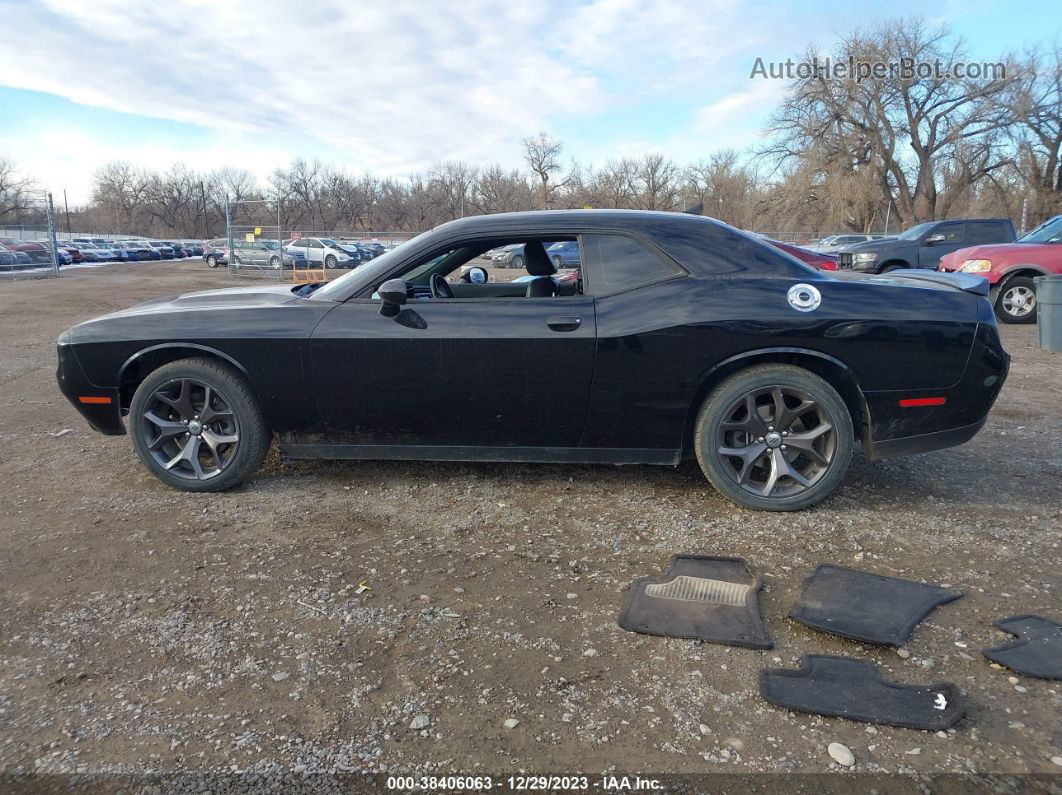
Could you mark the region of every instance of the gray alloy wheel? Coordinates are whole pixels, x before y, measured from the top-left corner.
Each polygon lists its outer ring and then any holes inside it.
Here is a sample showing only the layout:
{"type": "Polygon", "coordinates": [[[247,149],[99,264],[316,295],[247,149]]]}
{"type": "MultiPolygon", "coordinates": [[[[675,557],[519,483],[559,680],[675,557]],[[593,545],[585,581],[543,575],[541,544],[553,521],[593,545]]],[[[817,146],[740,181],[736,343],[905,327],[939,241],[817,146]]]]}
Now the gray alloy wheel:
{"type": "Polygon", "coordinates": [[[334,269],[338,266],[338,261],[335,256],[330,254],[325,257],[324,262],[325,267],[330,269],[334,269]]]}
{"type": "Polygon", "coordinates": [[[827,496],[837,486],[847,470],[854,445],[854,433],[850,413],[837,392],[821,377],[794,365],[758,365],[733,375],[715,388],[704,404],[697,419],[695,442],[697,458],[708,480],[722,493],[736,503],[753,509],[786,511],[806,508],[827,496]]]}
{"type": "Polygon", "coordinates": [[[220,491],[242,482],[259,466],[268,448],[270,437],[260,410],[245,380],[227,366],[208,359],[185,359],[164,366],[149,374],[136,390],[130,406],[128,425],[136,453],[147,467],[168,486],[191,491],[220,491]]]}
{"type": "Polygon", "coordinates": [[[553,261],[554,265],[556,269],[560,269],[562,266],[562,260],[560,256],[554,256],[553,261]]]}
{"type": "Polygon", "coordinates": [[[209,268],[218,268],[218,261],[215,255],[208,255],[206,262],[209,268]]]}
{"type": "Polygon", "coordinates": [[[1015,324],[1027,324],[1036,322],[1036,304],[1035,285],[1032,278],[1021,276],[1009,279],[1003,286],[997,299],[996,306],[997,313],[1005,322],[1015,324]]]}
{"type": "Polygon", "coordinates": [[[511,267],[519,269],[524,267],[524,259],[521,255],[517,255],[512,257],[511,263],[511,267]]]}
{"type": "Polygon", "coordinates": [[[276,256],[272,256],[269,261],[269,266],[275,269],[279,268],[280,264],[280,258],[276,256]]]}

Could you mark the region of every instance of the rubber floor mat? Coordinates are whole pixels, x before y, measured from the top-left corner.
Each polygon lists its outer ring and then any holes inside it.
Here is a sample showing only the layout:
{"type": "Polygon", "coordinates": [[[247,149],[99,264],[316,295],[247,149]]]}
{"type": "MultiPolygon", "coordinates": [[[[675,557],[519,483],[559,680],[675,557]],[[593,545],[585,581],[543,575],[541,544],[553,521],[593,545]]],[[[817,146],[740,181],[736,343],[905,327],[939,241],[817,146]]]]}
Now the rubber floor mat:
{"type": "Polygon", "coordinates": [[[861,641],[899,647],[908,639],[915,626],[936,607],[959,598],[963,595],[940,587],[897,578],[873,574],[844,567],[822,564],[806,579],[800,599],[789,615],[793,619],[809,627],[861,641]]]}
{"type": "Polygon", "coordinates": [[[743,558],[675,555],[671,558],[666,573],[661,577],[643,577],[635,580],[624,608],[619,617],[619,625],[626,630],[647,634],[686,638],[758,649],[770,649],[774,645],[760,618],[758,606],[758,595],[763,583],[751,574],[743,558]]]}
{"type": "Polygon", "coordinates": [[[958,688],[950,683],[927,685],[905,685],[884,680],[875,664],[867,661],[844,657],[808,655],[800,658],[800,668],[796,670],[772,669],[762,671],[760,677],[760,692],[766,701],[777,706],[808,713],[840,717],[859,721],[925,730],[942,730],[951,727],[963,716],[965,709],[958,688]]]}
{"type": "Polygon", "coordinates": [[[1062,625],[1036,615],[1022,615],[999,620],[994,625],[1007,632],[1017,636],[1018,640],[981,651],[986,657],[1016,672],[1036,678],[1062,680],[1062,625]]]}

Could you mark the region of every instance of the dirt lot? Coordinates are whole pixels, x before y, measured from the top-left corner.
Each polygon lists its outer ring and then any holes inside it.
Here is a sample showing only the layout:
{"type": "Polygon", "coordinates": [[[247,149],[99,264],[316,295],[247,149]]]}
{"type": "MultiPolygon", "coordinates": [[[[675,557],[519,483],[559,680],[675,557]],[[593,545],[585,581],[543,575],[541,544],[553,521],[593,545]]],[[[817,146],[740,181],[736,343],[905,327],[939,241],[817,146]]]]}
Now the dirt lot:
{"type": "Polygon", "coordinates": [[[127,439],[94,434],[55,387],[54,340],[75,322],[152,297],[234,282],[193,262],[75,270],[56,280],[0,282],[0,575],[0,770],[10,774],[236,770],[297,777],[321,770],[500,774],[623,771],[650,773],[837,772],[1062,773],[1062,683],[1020,678],[990,666],[978,650],[1005,640],[991,620],[1029,612],[1062,619],[1060,556],[1062,521],[1062,359],[1035,348],[1035,327],[1005,327],[1004,341],[1014,360],[1009,380],[984,432],[959,449],[872,464],[857,455],[845,486],[826,504],[792,516],[741,511],[717,496],[695,468],[284,462],[274,455],[253,483],[231,493],[194,496],[166,489],[138,464],[127,439]],[[741,555],[768,582],[760,603],[776,649],[761,652],[625,633],[615,621],[632,578],[661,572],[673,553],[741,555]],[[763,667],[790,666],[805,653],[848,654],[876,660],[896,681],[955,681],[969,699],[968,715],[954,730],[936,734],[789,713],[761,701],[756,676],[763,667]],[[956,587],[967,596],[932,613],[902,652],[871,648],[804,628],[785,618],[806,573],[824,561],[956,587]],[[857,765],[844,770],[826,753],[831,741],[849,746],[857,765]]]}

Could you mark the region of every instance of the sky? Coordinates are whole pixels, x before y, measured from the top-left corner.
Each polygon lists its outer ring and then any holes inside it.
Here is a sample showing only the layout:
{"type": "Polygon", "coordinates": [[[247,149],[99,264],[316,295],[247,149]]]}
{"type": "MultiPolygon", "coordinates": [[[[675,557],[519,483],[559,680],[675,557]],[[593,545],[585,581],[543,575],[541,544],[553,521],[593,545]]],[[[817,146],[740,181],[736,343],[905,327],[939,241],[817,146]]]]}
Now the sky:
{"type": "MultiPolygon", "coordinates": [[[[800,4],[766,0],[466,0],[461,2],[388,0],[0,0],[6,34],[0,49],[0,153],[57,195],[66,190],[72,205],[89,199],[93,172],[107,161],[121,160],[161,170],[176,162],[202,171],[232,165],[262,176],[296,157],[326,161],[354,172],[400,177],[448,159],[520,167],[520,139],[544,131],[564,141],[566,157],[589,163],[657,151],[685,163],[722,148],[750,149],[760,142],[765,123],[786,88],[783,81],[749,78],[757,57],[774,62],[798,56],[810,45],[827,51],[838,36],[883,17],[882,4],[834,0],[800,4]]],[[[922,16],[929,24],[945,24],[967,41],[971,60],[994,60],[1030,45],[1059,42],[1058,2],[1031,0],[1015,5],[983,0],[944,0],[933,5],[895,0],[884,11],[890,16],[922,16]]]]}

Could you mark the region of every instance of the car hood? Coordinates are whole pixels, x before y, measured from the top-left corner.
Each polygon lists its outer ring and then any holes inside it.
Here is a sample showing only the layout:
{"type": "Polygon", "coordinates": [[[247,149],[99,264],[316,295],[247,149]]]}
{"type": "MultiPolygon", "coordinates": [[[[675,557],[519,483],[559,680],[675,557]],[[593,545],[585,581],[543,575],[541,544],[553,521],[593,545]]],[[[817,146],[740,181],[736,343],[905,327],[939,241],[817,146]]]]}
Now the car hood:
{"type": "Polygon", "coordinates": [[[1052,260],[1062,252],[1062,247],[1057,244],[1011,242],[1010,243],[987,244],[960,249],[942,257],[941,264],[948,269],[957,268],[965,261],[975,259],[986,259],[992,261],[993,265],[1006,265],[1018,263],[1038,264],[1043,255],[1051,255],[1052,260]]]}
{"type": "Polygon", "coordinates": [[[163,297],[135,305],[126,309],[104,315],[89,321],[76,328],[108,319],[154,313],[192,311],[205,309],[262,307],[283,304],[299,300],[293,293],[291,285],[271,285],[264,286],[215,289],[163,297]]]}
{"type": "Polygon", "coordinates": [[[851,244],[829,249],[833,253],[837,254],[842,253],[852,253],[872,251],[885,251],[899,249],[907,246],[912,242],[893,237],[880,238],[882,239],[873,240],[855,244],[851,244]]]}

